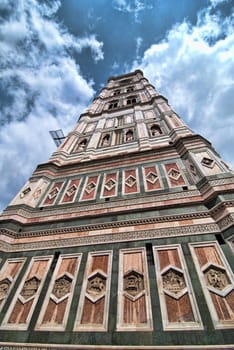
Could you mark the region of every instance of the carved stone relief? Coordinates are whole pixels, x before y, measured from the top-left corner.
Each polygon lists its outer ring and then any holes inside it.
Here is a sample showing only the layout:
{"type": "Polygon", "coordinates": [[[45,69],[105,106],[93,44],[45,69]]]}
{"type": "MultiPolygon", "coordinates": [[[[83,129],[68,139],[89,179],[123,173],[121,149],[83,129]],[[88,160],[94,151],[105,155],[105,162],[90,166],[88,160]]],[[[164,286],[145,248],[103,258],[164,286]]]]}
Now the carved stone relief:
{"type": "Polygon", "coordinates": [[[214,160],[213,160],[209,158],[205,157],[201,160],[201,164],[207,167],[212,168],[213,168],[215,163],[214,160]]]}
{"type": "Polygon", "coordinates": [[[20,194],[20,198],[22,199],[23,198],[30,192],[31,192],[31,188],[29,187],[27,187],[27,188],[23,190],[20,194]]]}
{"type": "Polygon", "coordinates": [[[183,272],[173,268],[169,268],[167,271],[162,274],[163,287],[166,292],[169,292],[170,295],[177,297],[185,290],[186,286],[185,280],[184,277],[183,272]]]}
{"type": "Polygon", "coordinates": [[[6,278],[0,281],[0,300],[4,299],[7,296],[11,285],[11,281],[7,278],[6,278]]]}
{"type": "Polygon", "coordinates": [[[158,176],[153,172],[149,172],[146,177],[146,181],[151,182],[149,183],[153,184],[158,180],[158,176]]]}
{"type": "Polygon", "coordinates": [[[38,289],[40,284],[40,280],[35,276],[29,279],[30,280],[25,281],[23,288],[20,293],[21,296],[26,300],[27,300],[34,296],[36,293],[38,289]]]}
{"type": "Polygon", "coordinates": [[[229,279],[225,270],[219,267],[212,265],[208,267],[204,272],[205,277],[207,286],[210,287],[217,289],[221,291],[225,289],[230,283],[229,279]]]}
{"type": "Polygon", "coordinates": [[[115,187],[116,185],[116,181],[111,178],[112,179],[109,179],[106,183],[104,187],[108,190],[106,191],[109,191],[115,187]]]}
{"type": "Polygon", "coordinates": [[[35,200],[39,198],[42,192],[41,188],[38,188],[38,190],[37,188],[33,194],[33,196],[34,200],[35,200]]]}
{"type": "Polygon", "coordinates": [[[71,196],[76,192],[77,188],[78,187],[74,184],[68,188],[66,192],[66,195],[70,197],[71,196]]]}
{"type": "Polygon", "coordinates": [[[89,185],[88,183],[85,189],[85,193],[86,191],[89,195],[96,187],[96,184],[94,182],[90,182],[89,185]]]}
{"type": "Polygon", "coordinates": [[[168,173],[168,176],[174,180],[178,180],[181,175],[179,171],[175,169],[171,168],[168,173]]]}
{"type": "Polygon", "coordinates": [[[134,297],[139,297],[144,289],[144,282],[143,275],[140,273],[134,270],[131,270],[124,275],[124,287],[123,289],[127,296],[128,295],[134,297]]]}
{"type": "Polygon", "coordinates": [[[51,191],[49,192],[48,197],[50,199],[51,199],[57,196],[58,192],[59,192],[59,188],[57,187],[56,187],[51,191]]]}
{"type": "Polygon", "coordinates": [[[105,274],[100,271],[99,271],[88,277],[88,278],[86,290],[86,296],[94,303],[105,295],[106,287],[106,278],[105,274]]]}
{"type": "Polygon", "coordinates": [[[134,176],[130,175],[131,176],[128,176],[125,182],[126,185],[131,188],[132,187],[134,186],[136,182],[136,178],[134,176]]]}
{"type": "Polygon", "coordinates": [[[70,293],[72,280],[69,276],[65,275],[63,275],[63,276],[59,278],[55,281],[54,286],[52,292],[57,299],[61,299],[62,298],[69,293],[70,293]]]}

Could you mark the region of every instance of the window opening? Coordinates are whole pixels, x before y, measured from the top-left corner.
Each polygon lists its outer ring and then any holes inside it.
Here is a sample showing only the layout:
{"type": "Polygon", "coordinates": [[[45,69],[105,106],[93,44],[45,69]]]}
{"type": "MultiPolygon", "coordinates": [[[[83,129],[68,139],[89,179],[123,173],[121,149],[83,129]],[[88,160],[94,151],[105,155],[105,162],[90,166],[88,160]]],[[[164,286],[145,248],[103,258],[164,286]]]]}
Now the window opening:
{"type": "Polygon", "coordinates": [[[127,100],[127,105],[131,105],[136,103],[137,101],[135,96],[130,96],[132,97],[128,97],[127,100]]]}
{"type": "Polygon", "coordinates": [[[115,96],[120,94],[121,92],[121,90],[115,90],[113,94],[115,96]]]}
{"type": "Polygon", "coordinates": [[[114,109],[118,107],[118,101],[117,100],[115,101],[111,101],[109,104],[108,109],[111,110],[109,109],[114,109]]]}

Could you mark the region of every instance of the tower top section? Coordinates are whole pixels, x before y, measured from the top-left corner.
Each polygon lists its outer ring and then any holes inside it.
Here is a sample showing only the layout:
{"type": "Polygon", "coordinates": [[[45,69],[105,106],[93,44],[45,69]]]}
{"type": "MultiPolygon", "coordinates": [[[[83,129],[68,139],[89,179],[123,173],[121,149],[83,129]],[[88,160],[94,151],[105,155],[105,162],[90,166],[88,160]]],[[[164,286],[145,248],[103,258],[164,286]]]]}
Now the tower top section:
{"type": "Polygon", "coordinates": [[[81,115],[75,128],[68,136],[66,140],[52,156],[50,161],[57,164],[80,162],[106,158],[132,153],[155,149],[161,150],[174,143],[177,139],[187,135],[192,135],[191,131],[174,111],[170,107],[166,98],[160,95],[155,88],[144,76],[142,70],[137,70],[127,74],[109,78],[106,85],[101,91],[99,95],[95,98],[86,112],[81,115]]]}

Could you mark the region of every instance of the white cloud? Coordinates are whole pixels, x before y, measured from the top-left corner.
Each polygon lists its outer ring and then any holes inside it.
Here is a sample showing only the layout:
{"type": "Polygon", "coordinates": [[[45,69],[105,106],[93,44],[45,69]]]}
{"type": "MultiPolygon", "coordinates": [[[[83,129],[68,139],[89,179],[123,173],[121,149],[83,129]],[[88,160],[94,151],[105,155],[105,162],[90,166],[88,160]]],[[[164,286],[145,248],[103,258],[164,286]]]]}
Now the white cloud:
{"type": "Polygon", "coordinates": [[[168,32],[167,36],[162,42],[153,45],[145,52],[141,61],[135,62],[133,69],[140,68],[155,86],[159,92],[168,98],[169,102],[194,131],[202,135],[212,142],[217,151],[221,152],[222,158],[234,167],[233,150],[234,121],[233,116],[234,104],[233,100],[234,92],[234,81],[233,77],[234,65],[234,34],[232,20],[232,15],[224,17],[219,11],[215,11],[215,5],[222,2],[213,0],[212,5],[199,15],[197,25],[193,26],[186,22],[176,25],[168,32]]]}
{"type": "Polygon", "coordinates": [[[119,11],[129,13],[133,13],[135,21],[138,22],[139,22],[139,17],[140,13],[146,9],[150,9],[153,7],[145,2],[147,1],[139,0],[113,0],[113,4],[115,9],[119,11]]]}
{"type": "Polygon", "coordinates": [[[3,97],[1,111],[0,150],[0,171],[1,175],[0,190],[1,195],[0,210],[6,205],[27,178],[37,163],[46,161],[54,148],[48,132],[50,130],[61,128],[66,132],[70,131],[80,113],[85,109],[94,94],[92,81],[86,81],[82,76],[78,66],[72,57],[71,53],[79,53],[84,49],[89,48],[95,62],[103,59],[102,42],[98,41],[94,35],[78,38],[69,33],[67,29],[56,20],[54,15],[60,6],[60,1],[40,2],[33,0],[20,0],[16,1],[1,1],[0,8],[4,12],[5,18],[0,24],[0,60],[1,64],[0,83],[0,91],[3,97]]]}

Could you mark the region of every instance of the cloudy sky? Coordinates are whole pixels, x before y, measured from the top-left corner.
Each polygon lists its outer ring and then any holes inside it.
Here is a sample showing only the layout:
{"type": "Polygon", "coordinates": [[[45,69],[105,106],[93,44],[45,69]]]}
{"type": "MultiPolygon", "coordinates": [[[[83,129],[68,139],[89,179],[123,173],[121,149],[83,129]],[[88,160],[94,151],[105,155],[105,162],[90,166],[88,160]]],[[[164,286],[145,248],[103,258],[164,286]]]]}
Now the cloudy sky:
{"type": "Polygon", "coordinates": [[[181,116],[194,131],[209,139],[225,161],[234,168],[233,142],[234,134],[234,0],[39,0],[0,0],[0,211],[4,209],[28,178],[38,163],[46,162],[50,155],[56,148],[49,134],[49,130],[63,129],[65,134],[73,127],[77,119],[104,85],[109,76],[123,74],[138,68],[143,70],[145,75],[161,94],[167,97],[174,110],[181,116]]]}

